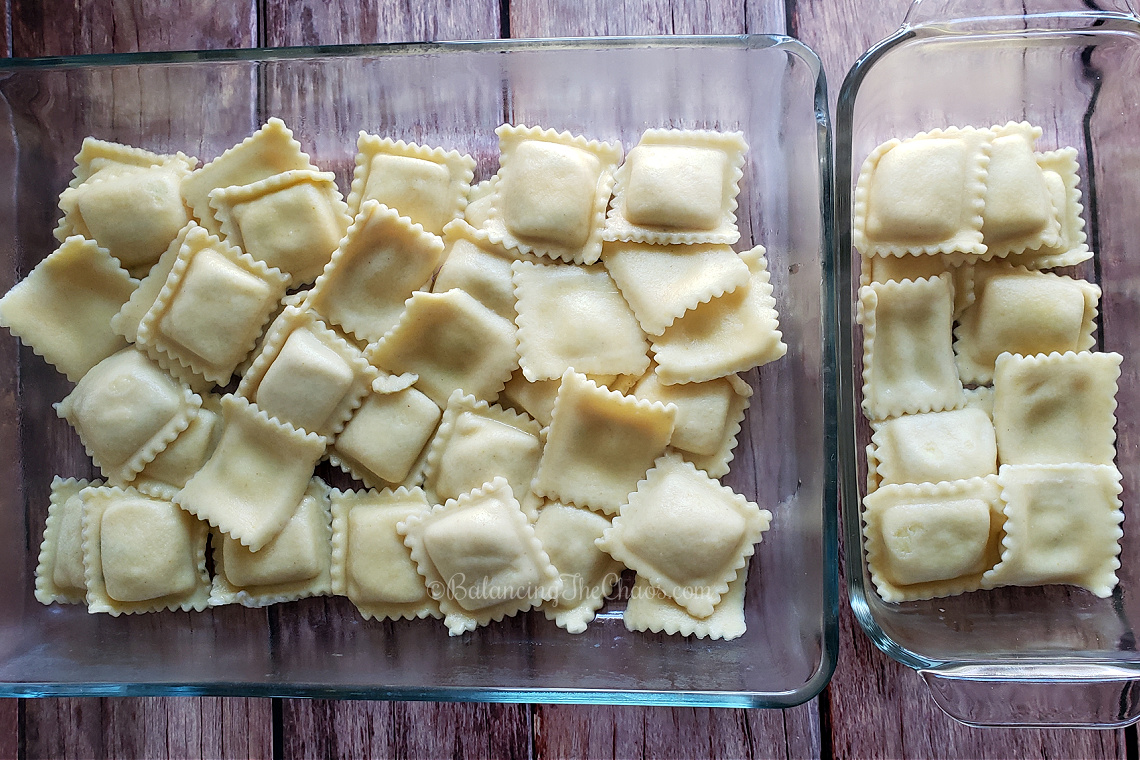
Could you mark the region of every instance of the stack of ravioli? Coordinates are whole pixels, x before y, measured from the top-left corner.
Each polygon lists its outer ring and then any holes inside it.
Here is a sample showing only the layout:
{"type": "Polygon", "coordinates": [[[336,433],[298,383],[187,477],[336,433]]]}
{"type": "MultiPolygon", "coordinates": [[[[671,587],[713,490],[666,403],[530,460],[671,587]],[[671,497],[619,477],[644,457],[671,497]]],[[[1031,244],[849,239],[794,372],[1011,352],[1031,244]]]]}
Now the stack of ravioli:
{"type": "Polygon", "coordinates": [[[256,607],[318,595],[346,595],[367,619],[441,618],[453,636],[535,607],[571,633],[584,631],[627,566],[638,574],[624,616],[627,628],[728,639],[743,634],[746,567],[772,515],[722,484],[752,391],[740,374],[785,354],[762,246],[737,254],[736,206],[746,147],[739,133],[649,129],[624,159],[621,146],[539,128],[500,126],[500,168],[492,178],[472,187],[476,162],[469,156],[361,133],[350,192],[344,200],[331,173],[314,166],[283,121],[275,119],[209,163],[89,138],[83,142],[56,235],[61,245],[0,301],[0,322],[76,384],[55,409],[72,425],[106,482],[56,478],[37,570],[36,595],[41,602],[81,603],[112,615],[237,604],[256,607]],[[314,473],[325,458],[364,488],[335,489],[314,473]]]}
{"type": "Polygon", "coordinates": [[[1070,147],[1041,153],[1036,144],[1043,131],[1023,121],[1002,126],[939,129],[879,145],[864,162],[855,193],[853,239],[862,261],[857,320],[863,329],[863,410],[874,432],[867,450],[868,478],[862,513],[867,561],[878,594],[888,603],[925,599],[1005,586],[1074,585],[1106,598],[1116,585],[1122,530],[1121,475],[1115,466],[1115,394],[1122,356],[1094,351],[1099,286],[1050,269],[1078,266],[1092,257],[1083,227],[1077,151],[1070,147]]]}

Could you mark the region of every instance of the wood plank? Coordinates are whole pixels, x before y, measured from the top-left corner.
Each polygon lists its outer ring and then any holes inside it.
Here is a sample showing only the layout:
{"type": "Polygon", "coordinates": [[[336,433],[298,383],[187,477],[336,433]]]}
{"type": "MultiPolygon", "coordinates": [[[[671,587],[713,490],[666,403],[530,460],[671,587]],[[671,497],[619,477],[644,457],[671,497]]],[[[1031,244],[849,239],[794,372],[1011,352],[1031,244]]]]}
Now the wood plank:
{"type": "MultiPolygon", "coordinates": [[[[272,719],[271,700],[239,698],[147,698],[143,699],[58,699],[28,700],[27,705],[41,708],[26,711],[26,758],[175,758],[192,757],[231,758],[272,756],[272,719]]],[[[0,757],[16,757],[6,753],[0,745],[0,757]]]]}
{"type": "Polygon", "coordinates": [[[747,31],[747,18],[762,26],[773,23],[771,19],[783,17],[782,3],[771,0],[755,4],[756,8],[747,14],[745,0],[646,0],[624,3],[619,8],[603,0],[513,0],[510,4],[510,36],[517,38],[681,34],[741,34],[747,31]]]}
{"type": "MultiPolygon", "coordinates": [[[[696,708],[581,706],[535,706],[535,753],[538,758],[577,757],[820,757],[819,713],[814,702],[786,711],[766,711],[696,708]]],[[[670,0],[647,0],[618,7],[594,0],[582,3],[571,0],[513,0],[510,5],[510,29],[513,37],[668,34],[738,34],[748,32],[778,33],[785,31],[783,2],[750,3],[710,0],[692,3],[670,0]]]]}
{"type": "Polygon", "coordinates": [[[98,2],[57,2],[45,3],[40,0],[6,0],[11,3],[12,49],[15,56],[78,55],[91,53],[235,48],[253,46],[257,40],[257,0],[168,0],[164,2],[149,2],[145,0],[102,0],[98,2]]]}
{"type": "Polygon", "coordinates": [[[814,702],[785,710],[752,710],[685,708],[647,708],[608,706],[535,706],[535,757],[539,760],[568,757],[660,759],[701,757],[706,758],[791,758],[820,757],[817,710],[814,702]]]}
{"type": "Polygon", "coordinates": [[[266,0],[263,20],[266,32],[266,46],[282,46],[349,44],[498,38],[500,31],[500,3],[487,0],[475,2],[450,2],[396,3],[379,0],[300,0],[296,2],[283,0],[266,0]]]}
{"type": "Polygon", "coordinates": [[[530,708],[526,705],[507,705],[480,703],[378,702],[315,700],[283,700],[283,743],[280,755],[286,760],[318,757],[371,758],[387,757],[416,758],[500,758],[513,760],[531,757],[530,708]]]}
{"type": "MultiPolygon", "coordinates": [[[[24,701],[23,742],[26,757],[60,758],[65,757],[267,757],[272,755],[272,701],[266,699],[178,698],[127,698],[119,699],[41,699],[24,701]]],[[[111,0],[94,3],[40,3],[35,0],[6,0],[4,38],[6,50],[20,56],[61,55],[132,51],[248,47],[257,40],[257,0],[235,0],[151,2],[144,0],[111,0]]],[[[7,727],[16,726],[17,701],[7,699],[0,708],[0,757],[17,757],[18,739],[7,727]]]]}

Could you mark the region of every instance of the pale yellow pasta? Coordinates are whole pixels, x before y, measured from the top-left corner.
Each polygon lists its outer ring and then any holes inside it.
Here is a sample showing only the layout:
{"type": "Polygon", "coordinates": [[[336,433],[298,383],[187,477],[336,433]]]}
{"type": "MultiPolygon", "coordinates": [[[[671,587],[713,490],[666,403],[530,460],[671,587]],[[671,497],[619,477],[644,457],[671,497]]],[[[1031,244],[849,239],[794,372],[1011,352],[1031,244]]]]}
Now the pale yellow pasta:
{"type": "Polygon", "coordinates": [[[600,255],[605,214],[613,183],[613,171],[621,160],[622,150],[618,143],[602,142],[538,127],[502,125],[497,130],[500,146],[500,167],[494,183],[490,212],[485,226],[492,241],[528,253],[537,253],[556,259],[583,264],[595,263],[600,255]]]}
{"type": "Polygon", "coordinates": [[[711,614],[704,618],[695,617],[665,593],[651,584],[642,576],[638,575],[630,592],[630,597],[623,615],[624,626],[631,631],[645,631],[726,641],[738,638],[747,631],[744,611],[747,564],[730,584],[711,614]]]}
{"type": "Polygon", "coordinates": [[[206,564],[207,526],[169,501],[148,497],[131,488],[89,487],[79,493],[84,503],[83,524],[83,548],[88,610],[94,613],[108,613],[114,616],[164,610],[201,611],[208,605],[211,582],[206,564]]]}
{"type": "Polygon", "coordinates": [[[397,526],[414,515],[426,515],[431,508],[420,488],[400,488],[394,491],[332,491],[333,522],[332,559],[333,593],[349,597],[365,619],[442,618],[438,600],[431,595],[397,526]]]}
{"type": "Polygon", "coordinates": [[[292,426],[270,417],[241,397],[228,395],[221,402],[224,425],[222,436],[216,448],[201,470],[192,477],[174,498],[178,505],[256,552],[271,541],[286,525],[304,496],[317,463],[325,452],[327,439],[312,433],[303,433],[292,426]]]}
{"type": "Polygon", "coordinates": [[[546,617],[570,633],[583,633],[605,601],[606,596],[619,580],[623,566],[597,547],[595,542],[611,524],[609,519],[591,510],[549,501],[540,511],[534,525],[535,532],[563,582],[562,591],[552,599],[542,603],[541,607],[546,617]]]}
{"type": "Polygon", "coordinates": [[[864,533],[868,567],[879,596],[888,603],[954,595],[982,588],[982,575],[997,563],[1000,552],[1000,540],[1003,520],[996,474],[991,476],[938,483],[908,484],[883,484],[863,499],[864,533]]]}
{"type": "Polygon", "coordinates": [[[583,375],[568,369],[561,382],[540,464],[531,487],[536,494],[554,500],[615,514],[666,447],[673,430],[677,407],[640,400],[600,387],[583,375]]]}
{"type": "Polygon", "coordinates": [[[476,229],[463,220],[454,220],[444,228],[445,251],[442,264],[431,288],[435,292],[444,292],[453,288],[462,289],[498,315],[513,322],[516,316],[514,287],[512,280],[512,262],[520,258],[534,261],[536,257],[510,250],[490,242],[485,231],[476,229]]]}
{"type": "Polygon", "coordinates": [[[182,193],[197,220],[213,234],[221,234],[221,226],[210,204],[210,194],[214,189],[247,185],[290,170],[317,170],[283,121],[271,117],[262,127],[240,143],[225,151],[222,155],[195,171],[182,182],[182,193]]]}
{"type": "Polygon", "coordinates": [[[734,290],[697,307],[678,319],[659,336],[650,338],[659,379],[666,384],[700,382],[744,371],[776,360],[786,354],[787,346],[783,341],[763,246],[756,247],[740,255],[751,272],[749,281],[734,290]]]}
{"type": "Polygon", "coordinates": [[[44,259],[22,280],[0,299],[0,323],[73,382],[77,382],[91,367],[127,345],[111,328],[109,323],[131,296],[138,283],[95,243],[77,236],[69,238],[55,251],[44,259]]]}
{"type": "Polygon", "coordinates": [[[648,129],[615,175],[614,199],[606,220],[605,239],[609,241],[626,241],[662,244],[736,243],[740,238],[735,215],[746,146],[741,132],[717,132],[705,130],[648,129]]]}
{"type": "Polygon", "coordinates": [[[872,441],[875,447],[876,473],[881,484],[938,482],[960,480],[997,474],[997,448],[993,425],[989,416],[983,409],[968,406],[962,409],[901,416],[878,423],[872,441]]]}
{"type": "Polygon", "coordinates": [[[1048,273],[981,263],[975,270],[975,302],[961,314],[955,334],[955,351],[959,372],[964,382],[986,384],[993,382],[993,367],[998,355],[1005,352],[1024,355],[1087,350],[1094,345],[1093,333],[1101,289],[1092,283],[1048,273]]]}
{"type": "Polygon", "coordinates": [[[1075,464],[1003,465],[998,475],[1005,518],[1000,561],[981,579],[985,589],[1008,585],[1026,586],[1062,583],[1082,587],[1103,598],[1109,597],[1117,583],[1116,571],[1119,567],[1120,539],[1124,536],[1119,524],[1125,519],[1119,497],[1121,473],[1111,465],[1075,464]]]}
{"type": "Polygon", "coordinates": [[[456,391],[450,397],[438,429],[430,445],[424,467],[424,491],[430,503],[438,504],[480,487],[498,476],[504,477],[530,520],[536,517],[539,499],[530,492],[530,486],[543,451],[542,427],[531,418],[456,391]]]}
{"type": "Polygon", "coordinates": [[[988,257],[1002,257],[1027,250],[1056,245],[1059,241],[1060,223],[1050,190],[1034,152],[1034,144],[1043,131],[1024,122],[1010,124],[992,127],[993,137],[987,174],[982,233],[988,257]]]}
{"type": "Polygon", "coordinates": [[[659,335],[684,313],[749,282],[750,268],[742,258],[727,245],[672,245],[658,246],[634,243],[610,243],[603,247],[602,261],[645,332],[651,335],[659,335]]]}
{"type": "Polygon", "coordinates": [[[35,598],[43,604],[60,603],[76,604],[86,602],[86,583],[83,559],[83,542],[82,527],[84,503],[79,493],[88,486],[102,486],[102,481],[81,480],[56,476],[52,480],[49,507],[35,573],[35,598]]]}
{"type": "Polygon", "coordinates": [[[292,286],[311,283],[320,275],[353,220],[338,190],[332,173],[302,169],[284,172],[250,184],[215,189],[210,192],[210,202],[225,238],[256,259],[284,273],[292,286]]]}
{"type": "Polygon", "coordinates": [[[482,487],[435,507],[425,515],[413,514],[397,525],[397,531],[404,536],[420,575],[426,580],[429,592],[438,601],[450,634],[454,636],[532,608],[557,595],[562,590],[562,582],[505,479],[499,477],[482,487]]]}
{"type": "Polygon", "coordinates": [[[860,311],[864,333],[863,374],[863,410],[872,420],[880,420],[900,414],[953,409],[964,404],[962,383],[959,377],[952,346],[953,297],[949,274],[925,280],[875,283],[860,289],[860,311]]]}
{"type": "Polygon", "coordinates": [[[994,422],[1000,464],[1040,464],[1085,463],[1111,465],[1115,457],[1115,398],[1122,357],[1116,353],[1069,353],[1031,356],[1004,354],[998,356],[994,379],[994,422]]]}
{"type": "Polygon", "coordinates": [[[772,514],[720,484],[674,454],[662,456],[635,489],[597,545],[617,560],[644,577],[692,615],[699,618],[708,618],[755,550],[755,546],[769,527],[772,514]]]}
{"type": "Polygon", "coordinates": [[[409,298],[399,323],[381,340],[370,347],[366,356],[375,366],[396,374],[408,372],[418,375],[416,387],[441,407],[445,405],[451,393],[458,389],[482,398],[492,398],[500,391],[518,364],[518,357],[515,351],[516,327],[461,290],[453,289],[443,293],[427,293],[419,290],[409,298]]]}
{"type": "Polygon", "coordinates": [[[361,351],[321,323],[313,312],[302,307],[288,306],[273,324],[261,350],[241,380],[236,393],[255,403],[269,415],[300,429],[331,437],[337,435],[369,390],[378,373],[364,358],[361,351]]]}
{"type": "Polygon", "coordinates": [[[190,425],[202,404],[202,398],[176,381],[140,352],[128,347],[101,362],[85,375],[68,396],[55,405],[56,412],[74,427],[88,454],[109,480],[118,485],[127,485],[171,442],[190,425]]]}
{"type": "Polygon", "coordinates": [[[392,383],[393,376],[383,374],[373,384],[372,389],[332,444],[329,453],[332,462],[372,488],[382,488],[420,480],[422,468],[415,467],[441,417],[442,411],[432,400],[412,386],[415,376],[408,376],[407,383],[392,383]]]}
{"type": "Polygon", "coordinates": [[[649,365],[649,345],[633,313],[602,265],[585,266],[549,265],[518,261],[512,265],[516,301],[519,363],[526,378],[532,381],[557,379],[570,368],[582,373],[641,375],[649,365]]]}
{"type": "Polygon", "coordinates": [[[247,607],[258,607],[331,593],[331,516],[328,485],[314,477],[294,513],[278,534],[255,553],[234,538],[218,532],[214,536],[214,575],[209,603],[213,606],[237,603],[247,607]]]}
{"type": "Polygon", "coordinates": [[[427,288],[440,261],[444,246],[441,239],[401,216],[396,211],[369,199],[364,204],[322,273],[307,296],[307,306],[365,343],[380,339],[399,321],[406,300],[414,291],[427,288]]]}
{"type": "Polygon", "coordinates": [[[367,134],[362,131],[359,135],[353,180],[347,202],[351,214],[357,214],[367,200],[375,200],[396,211],[429,232],[439,236],[447,223],[464,213],[476,162],[471,156],[444,150],[367,134]]]}
{"type": "Polygon", "coordinates": [[[989,129],[951,128],[921,133],[907,140],[892,139],[876,148],[862,164],[855,192],[853,210],[853,244],[861,253],[883,255],[927,254],[957,252],[980,255],[986,253],[982,230],[987,171],[993,136],[989,129]]]}
{"type": "Polygon", "coordinates": [[[138,325],[136,334],[137,344],[166,369],[199,389],[213,384],[226,385],[236,368],[253,349],[262,330],[284,293],[288,281],[282,273],[254,259],[228,243],[208,234],[204,227],[194,226],[186,235],[164,284],[138,325]]]}

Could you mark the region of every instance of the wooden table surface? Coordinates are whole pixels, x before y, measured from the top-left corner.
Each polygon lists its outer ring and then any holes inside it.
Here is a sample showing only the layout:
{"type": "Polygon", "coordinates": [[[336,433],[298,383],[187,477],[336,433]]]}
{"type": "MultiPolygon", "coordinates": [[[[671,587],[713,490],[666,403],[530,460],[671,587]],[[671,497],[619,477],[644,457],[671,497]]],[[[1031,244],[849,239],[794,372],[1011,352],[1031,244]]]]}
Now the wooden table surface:
{"type": "MultiPolygon", "coordinates": [[[[770,710],[368,702],[287,699],[155,698],[0,700],[0,758],[322,757],[525,758],[594,757],[701,758],[705,757],[980,758],[1137,758],[1136,728],[1106,731],[969,729],[944,716],[927,696],[921,677],[879,653],[859,629],[842,594],[839,664],[830,687],[817,699],[794,709],[770,710]]],[[[444,0],[4,0],[0,28],[8,56],[34,56],[160,50],[517,37],[710,33],[787,33],[808,43],[823,59],[833,104],[844,74],[860,52],[895,29],[906,11],[905,0],[444,0]]]]}

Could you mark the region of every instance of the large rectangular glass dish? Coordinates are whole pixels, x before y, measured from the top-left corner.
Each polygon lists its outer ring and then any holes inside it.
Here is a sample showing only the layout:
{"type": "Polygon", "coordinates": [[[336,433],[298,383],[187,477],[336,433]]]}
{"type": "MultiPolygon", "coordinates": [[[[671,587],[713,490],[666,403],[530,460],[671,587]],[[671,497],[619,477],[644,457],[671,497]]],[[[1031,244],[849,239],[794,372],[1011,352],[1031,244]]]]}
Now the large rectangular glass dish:
{"type": "Polygon", "coordinates": [[[1140,419],[1140,349],[1136,320],[1140,310],[1140,240],[1135,219],[1140,197],[1140,146],[1137,104],[1140,93],[1140,25],[1128,2],[1085,3],[1045,0],[1030,3],[918,0],[897,33],[868,51],[851,70],[841,91],[837,117],[838,307],[841,323],[840,368],[841,470],[846,573],[854,613],[872,640],[890,656],[922,672],[940,706],[958,719],[975,724],[1112,726],[1136,722],[1140,707],[1134,697],[1140,666],[1136,645],[1140,580],[1140,536],[1136,498],[1140,484],[1140,453],[1135,432],[1140,419]],[[890,139],[950,125],[984,127],[1023,119],[1043,128],[1039,151],[1071,146],[1078,150],[1086,230],[1094,258],[1062,273],[1096,282],[1102,291],[1094,351],[1121,353],[1124,357],[1116,402],[1116,464],[1123,476],[1124,533],[1117,588],[1105,600],[1071,586],[1008,587],[916,602],[886,603],[877,594],[867,566],[859,506],[867,491],[866,447],[872,434],[860,411],[863,333],[855,321],[860,259],[852,245],[851,204],[861,164],[874,148],[890,139]]]}
{"type": "Polygon", "coordinates": [[[744,37],[469,43],[190,53],[21,61],[0,64],[0,290],[7,290],[53,249],[58,195],[67,185],[80,141],[88,134],[161,152],[182,151],[208,161],[245,137],[272,115],[284,119],[317,166],[336,172],[342,194],[348,191],[358,130],[469,152],[478,159],[477,181],[494,173],[499,155],[494,129],[503,122],[539,125],[633,145],[646,127],[740,129],[750,146],[738,211],[742,249],[766,245],[788,355],[746,376],[756,391],[726,483],[775,514],[748,576],[745,637],[729,642],[629,633],[621,620],[622,601],[610,601],[586,633],[574,637],[532,612],[453,639],[438,621],[365,622],[346,598],[318,598],[261,609],[222,607],[196,614],[90,615],[80,606],[43,606],[33,599],[33,576],[53,476],[97,476],[74,432],[51,409],[70,389],[66,380],[4,330],[0,346],[0,573],[0,695],[199,694],[303,695],[364,698],[789,706],[817,695],[831,675],[836,651],[836,508],[831,276],[823,254],[831,245],[830,138],[823,76],[817,57],[801,43],[782,37],[744,37]]]}

